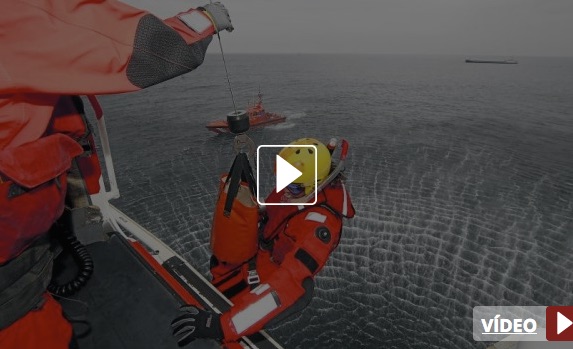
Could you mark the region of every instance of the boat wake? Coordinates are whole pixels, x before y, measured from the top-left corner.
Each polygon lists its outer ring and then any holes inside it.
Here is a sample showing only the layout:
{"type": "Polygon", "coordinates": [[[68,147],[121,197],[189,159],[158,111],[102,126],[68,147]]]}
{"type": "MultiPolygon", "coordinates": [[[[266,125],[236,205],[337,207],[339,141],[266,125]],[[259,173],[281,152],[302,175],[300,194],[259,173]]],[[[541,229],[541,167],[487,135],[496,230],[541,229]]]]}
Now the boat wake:
{"type": "Polygon", "coordinates": [[[274,125],[267,127],[270,130],[277,131],[281,131],[294,128],[297,124],[293,121],[299,119],[306,117],[306,113],[302,111],[289,111],[287,110],[282,113],[283,116],[284,114],[287,118],[285,122],[283,123],[274,125]]]}
{"type": "Polygon", "coordinates": [[[293,122],[287,122],[285,123],[274,125],[267,127],[270,130],[280,131],[288,129],[290,129],[296,126],[297,125],[293,122]]]}
{"type": "Polygon", "coordinates": [[[287,120],[292,119],[298,119],[302,118],[306,116],[306,113],[301,111],[286,111],[282,114],[286,116],[287,116],[287,120]]]}

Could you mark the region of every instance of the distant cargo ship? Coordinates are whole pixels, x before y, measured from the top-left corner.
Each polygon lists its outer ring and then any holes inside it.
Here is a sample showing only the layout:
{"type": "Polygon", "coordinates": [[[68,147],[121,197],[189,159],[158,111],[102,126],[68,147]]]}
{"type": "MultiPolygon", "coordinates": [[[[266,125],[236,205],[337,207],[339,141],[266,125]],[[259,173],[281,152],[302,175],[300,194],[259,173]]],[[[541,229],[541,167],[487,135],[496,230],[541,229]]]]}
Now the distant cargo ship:
{"type": "Polygon", "coordinates": [[[470,59],[466,59],[465,62],[468,63],[481,63],[500,64],[518,64],[517,60],[512,59],[504,60],[480,60],[470,59]]]}

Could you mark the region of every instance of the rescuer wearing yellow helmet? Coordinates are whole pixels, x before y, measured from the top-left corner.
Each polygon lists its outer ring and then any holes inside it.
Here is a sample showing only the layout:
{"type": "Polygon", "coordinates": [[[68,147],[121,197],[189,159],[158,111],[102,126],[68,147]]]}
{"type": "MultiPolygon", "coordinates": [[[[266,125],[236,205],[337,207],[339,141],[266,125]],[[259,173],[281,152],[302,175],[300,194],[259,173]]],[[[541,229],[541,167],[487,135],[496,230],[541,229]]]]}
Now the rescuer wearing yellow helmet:
{"type": "Polygon", "coordinates": [[[228,343],[239,340],[242,336],[254,334],[265,327],[302,310],[311,300],[314,287],[314,277],[325,265],[331,253],[336,247],[340,240],[344,218],[353,218],[355,211],[341,175],[349,144],[342,139],[339,161],[332,167],[331,156],[336,147],[336,140],[331,141],[327,146],[312,137],[295,140],[290,145],[315,147],[285,147],[278,155],[303,173],[290,185],[280,191],[273,190],[264,202],[276,203],[289,201],[304,203],[316,189],[316,203],[309,205],[267,205],[258,222],[258,229],[255,234],[258,247],[255,257],[237,264],[228,263],[213,257],[211,263],[212,284],[233,303],[230,309],[220,314],[190,306],[183,309],[181,314],[171,324],[180,346],[199,338],[214,338],[228,343]],[[315,188],[315,169],[316,173],[318,188],[315,188]]]}
{"type": "MultiPolygon", "coordinates": [[[[309,194],[314,190],[315,180],[315,163],[314,148],[310,147],[284,147],[278,155],[303,173],[293,182],[287,186],[288,191],[293,198],[297,198],[309,194]]],[[[331,168],[331,154],[329,149],[321,142],[313,138],[300,138],[288,144],[294,146],[315,146],[317,151],[316,158],[316,181],[318,185],[329,175],[331,168]]]]}

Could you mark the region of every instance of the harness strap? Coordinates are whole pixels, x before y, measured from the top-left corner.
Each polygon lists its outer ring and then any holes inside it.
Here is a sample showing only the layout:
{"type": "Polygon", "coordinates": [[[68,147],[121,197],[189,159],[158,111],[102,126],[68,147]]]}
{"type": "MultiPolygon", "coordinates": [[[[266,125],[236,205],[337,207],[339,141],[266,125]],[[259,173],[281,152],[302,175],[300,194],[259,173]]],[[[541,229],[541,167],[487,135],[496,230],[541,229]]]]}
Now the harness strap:
{"type": "Polygon", "coordinates": [[[222,285],[226,283],[233,278],[239,274],[240,270],[241,269],[237,269],[235,270],[226,276],[212,285],[218,288],[222,285]]]}
{"type": "Polygon", "coordinates": [[[248,271],[247,282],[250,286],[251,290],[255,288],[259,285],[260,281],[260,278],[256,269],[256,254],[255,257],[254,257],[248,261],[248,271]]]}
{"type": "Polygon", "coordinates": [[[226,180],[225,185],[229,184],[227,195],[227,197],[224,208],[224,216],[229,217],[231,212],[233,203],[238,193],[241,181],[247,182],[250,190],[253,196],[256,196],[256,186],[253,172],[246,153],[238,153],[230,169],[229,174],[226,180]]]}
{"type": "Polygon", "coordinates": [[[242,279],[238,282],[238,283],[228,288],[227,290],[223,291],[223,293],[227,298],[231,299],[242,291],[248,286],[246,282],[242,279]]]}
{"type": "Polygon", "coordinates": [[[242,265],[221,280],[213,284],[213,285],[219,289],[223,289],[223,294],[228,298],[232,298],[241,292],[248,287],[252,290],[257,287],[260,283],[260,278],[256,269],[256,256],[246,262],[247,266],[247,276],[246,281],[241,274],[238,281],[227,288],[225,284],[228,283],[236,277],[243,269],[245,264],[242,265]]]}
{"type": "Polygon", "coordinates": [[[29,311],[40,304],[43,294],[46,290],[52,276],[53,256],[48,238],[42,237],[18,256],[0,267],[0,329],[6,328],[23,316],[29,311]]]}

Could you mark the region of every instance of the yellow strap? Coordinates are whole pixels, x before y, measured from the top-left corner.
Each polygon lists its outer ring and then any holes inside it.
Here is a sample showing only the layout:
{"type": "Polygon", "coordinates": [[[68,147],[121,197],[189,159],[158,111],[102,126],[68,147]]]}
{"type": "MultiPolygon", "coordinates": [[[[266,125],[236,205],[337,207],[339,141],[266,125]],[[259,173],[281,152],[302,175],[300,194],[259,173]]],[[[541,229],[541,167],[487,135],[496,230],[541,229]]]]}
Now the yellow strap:
{"type": "Polygon", "coordinates": [[[209,19],[213,25],[215,32],[216,33],[218,33],[218,29],[216,23],[211,15],[211,14],[206,11],[202,11],[209,19]]]}

